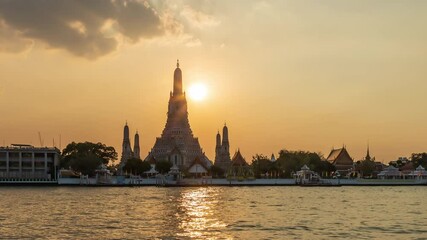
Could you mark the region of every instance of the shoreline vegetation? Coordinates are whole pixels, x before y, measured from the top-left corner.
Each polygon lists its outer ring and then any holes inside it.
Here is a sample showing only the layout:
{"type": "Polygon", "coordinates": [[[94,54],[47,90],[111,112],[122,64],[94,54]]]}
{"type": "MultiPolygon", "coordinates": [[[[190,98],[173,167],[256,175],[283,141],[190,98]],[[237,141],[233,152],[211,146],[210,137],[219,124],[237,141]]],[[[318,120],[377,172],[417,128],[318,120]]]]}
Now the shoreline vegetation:
{"type": "Polygon", "coordinates": [[[57,149],[59,158],[58,165],[51,178],[40,179],[34,178],[0,178],[0,186],[97,186],[118,187],[141,186],[187,187],[206,186],[296,186],[300,185],[319,186],[404,186],[427,185],[427,176],[424,168],[427,167],[427,153],[413,153],[406,163],[399,161],[385,165],[378,169],[374,159],[366,159],[354,162],[353,167],[343,174],[329,161],[320,153],[305,151],[291,151],[284,149],[278,152],[278,158],[257,154],[252,157],[252,162],[243,167],[247,170],[238,169],[231,174],[231,171],[226,172],[213,165],[204,174],[191,174],[185,171],[176,171],[170,162],[164,161],[149,162],[134,158],[130,159],[124,164],[116,164],[118,155],[114,148],[101,143],[82,142],[78,143],[72,142],[62,150],[57,149]],[[388,168],[394,168],[393,174],[398,173],[401,175],[381,176],[381,171],[388,168]],[[298,175],[302,173],[305,168],[305,179],[309,182],[305,184],[297,181],[298,175]],[[409,165],[413,166],[412,172],[404,173],[404,169],[409,165]],[[416,165],[421,170],[414,174],[416,165]],[[313,185],[313,179],[317,179],[313,185]]]}

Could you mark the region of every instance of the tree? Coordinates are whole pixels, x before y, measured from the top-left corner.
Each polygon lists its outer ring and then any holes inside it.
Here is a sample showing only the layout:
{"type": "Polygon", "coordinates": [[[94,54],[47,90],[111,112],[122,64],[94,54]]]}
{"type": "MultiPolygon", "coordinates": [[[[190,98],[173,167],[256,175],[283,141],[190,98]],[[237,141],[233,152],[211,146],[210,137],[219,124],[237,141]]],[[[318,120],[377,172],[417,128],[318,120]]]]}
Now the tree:
{"type": "Polygon", "coordinates": [[[374,161],[366,159],[367,160],[359,161],[356,164],[356,169],[360,169],[359,170],[362,176],[372,176],[376,169],[376,166],[374,161]]]}
{"type": "Polygon", "coordinates": [[[139,175],[143,174],[145,172],[150,170],[151,168],[151,167],[150,163],[140,160],[142,159],[135,158],[131,158],[126,161],[126,163],[123,168],[124,171],[134,174],[139,175]]]}
{"type": "Polygon", "coordinates": [[[257,178],[261,177],[261,174],[264,174],[268,172],[273,169],[273,164],[267,156],[261,154],[257,154],[254,156],[253,157],[251,165],[253,169],[255,177],[257,178]]]}
{"type": "Polygon", "coordinates": [[[275,164],[282,173],[282,177],[292,177],[292,173],[295,173],[301,169],[303,165],[307,165],[310,169],[320,174],[323,172],[330,172],[335,171],[335,167],[329,162],[325,160],[323,160],[320,153],[317,153],[305,151],[290,151],[284,149],[279,152],[279,156],[276,161],[275,164]]]}
{"type": "Polygon", "coordinates": [[[155,167],[156,171],[157,171],[162,174],[167,173],[169,172],[172,166],[172,163],[166,160],[162,160],[164,161],[160,161],[156,162],[156,166],[155,167]]]}
{"type": "Polygon", "coordinates": [[[221,168],[217,166],[213,165],[209,168],[211,169],[209,170],[213,177],[219,177],[224,176],[224,172],[222,168],[221,168]]]}
{"type": "Polygon", "coordinates": [[[427,153],[425,152],[421,153],[413,153],[411,156],[411,161],[413,162],[413,166],[416,167],[418,167],[420,165],[425,168],[427,168],[427,153]]]}
{"type": "Polygon", "coordinates": [[[94,175],[96,169],[102,164],[108,165],[110,163],[114,162],[117,158],[117,154],[114,148],[101,143],[93,143],[89,142],[79,143],[72,142],[66,146],[66,147],[62,152],[60,164],[62,168],[71,168],[76,171],[78,171],[86,175],[94,175]]]}

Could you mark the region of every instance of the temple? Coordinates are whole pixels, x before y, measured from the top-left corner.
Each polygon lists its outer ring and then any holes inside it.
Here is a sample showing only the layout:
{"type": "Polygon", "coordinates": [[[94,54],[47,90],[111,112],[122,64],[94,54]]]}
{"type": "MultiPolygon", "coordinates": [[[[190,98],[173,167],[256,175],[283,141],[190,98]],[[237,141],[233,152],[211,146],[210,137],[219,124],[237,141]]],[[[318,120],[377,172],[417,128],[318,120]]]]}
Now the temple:
{"type": "Polygon", "coordinates": [[[122,150],[121,163],[125,164],[125,162],[129,159],[133,157],[133,152],[131,146],[129,134],[129,128],[127,122],[126,123],[124,129],[122,146],[122,150]]]}
{"type": "Polygon", "coordinates": [[[347,151],[346,147],[344,145],[342,148],[338,149],[332,149],[328,157],[327,156],[327,161],[328,161],[334,165],[336,169],[341,175],[349,173],[352,170],[353,166],[353,160],[347,151]]]}
{"type": "Polygon", "coordinates": [[[129,131],[129,127],[127,123],[127,122],[125,123],[123,134],[122,151],[120,165],[119,163],[119,167],[121,170],[126,163],[128,159],[135,158],[140,159],[140,154],[139,137],[138,130],[136,133],[134,139],[134,148],[132,151],[131,145],[129,131]]]}
{"type": "Polygon", "coordinates": [[[223,130],[222,143],[221,140],[221,136],[218,130],[216,138],[215,161],[214,165],[220,168],[225,172],[228,170],[231,165],[231,161],[229,149],[230,147],[228,135],[228,129],[226,125],[224,125],[223,130]]]}
{"type": "Polygon", "coordinates": [[[197,138],[194,137],[189,123],[186,96],[183,90],[182,72],[179,66],[179,61],[177,61],[177,66],[174,72],[173,92],[170,92],[170,97],[168,106],[167,119],[165,127],[160,137],[156,138],[155,144],[145,159],[147,161],[170,161],[173,165],[173,167],[177,167],[182,171],[187,171],[196,160],[208,168],[213,164],[211,162],[207,157],[203,151],[197,138]]]}
{"type": "Polygon", "coordinates": [[[253,180],[254,178],[254,173],[251,166],[247,163],[245,159],[242,155],[240,151],[240,149],[238,149],[235,153],[231,161],[230,167],[228,168],[227,173],[227,179],[231,180],[235,179],[241,181],[246,179],[247,180],[253,180]]]}

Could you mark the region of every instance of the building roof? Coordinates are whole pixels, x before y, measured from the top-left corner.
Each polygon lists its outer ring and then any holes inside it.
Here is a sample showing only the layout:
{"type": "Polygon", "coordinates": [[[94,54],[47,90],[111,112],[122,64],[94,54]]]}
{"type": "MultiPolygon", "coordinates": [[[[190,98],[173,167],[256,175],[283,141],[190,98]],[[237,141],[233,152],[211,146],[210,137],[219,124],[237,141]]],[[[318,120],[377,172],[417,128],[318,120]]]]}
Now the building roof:
{"type": "Polygon", "coordinates": [[[423,168],[422,165],[419,165],[416,169],[416,170],[421,171],[425,170],[424,166],[423,168]]]}
{"type": "Polygon", "coordinates": [[[199,156],[198,158],[197,156],[191,164],[190,163],[189,169],[193,166],[197,164],[201,165],[201,166],[207,170],[208,170],[208,168],[204,162],[200,160],[199,156]]]}
{"type": "Polygon", "coordinates": [[[329,155],[326,160],[333,163],[334,162],[339,158],[342,157],[346,156],[347,157],[350,159],[352,159],[347,151],[345,147],[338,149],[332,149],[329,155]]]}
{"type": "Polygon", "coordinates": [[[10,146],[6,146],[0,147],[0,151],[19,152],[31,151],[40,152],[51,152],[60,153],[60,151],[58,148],[54,147],[35,147],[31,145],[21,144],[13,144],[10,146]]]}
{"type": "Polygon", "coordinates": [[[308,166],[306,164],[300,169],[303,170],[310,170],[308,166]]]}
{"type": "Polygon", "coordinates": [[[234,155],[232,159],[232,165],[235,166],[247,166],[248,164],[241,154],[239,149],[234,155]]]}
{"type": "Polygon", "coordinates": [[[198,158],[200,157],[196,157],[192,163],[191,163],[189,168],[188,169],[189,172],[192,173],[200,173],[207,172],[208,170],[208,169],[204,163],[198,158]],[[199,166],[203,168],[201,169],[200,169],[196,166],[199,166]]]}

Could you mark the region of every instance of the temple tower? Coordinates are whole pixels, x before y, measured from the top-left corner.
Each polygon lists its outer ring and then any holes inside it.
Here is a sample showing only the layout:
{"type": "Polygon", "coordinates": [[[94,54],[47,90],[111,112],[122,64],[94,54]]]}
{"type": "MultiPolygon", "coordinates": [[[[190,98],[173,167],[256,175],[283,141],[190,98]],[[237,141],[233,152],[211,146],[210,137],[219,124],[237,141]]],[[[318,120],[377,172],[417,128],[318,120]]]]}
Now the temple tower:
{"type": "Polygon", "coordinates": [[[182,72],[180,68],[179,67],[179,60],[177,60],[177,63],[176,68],[174,72],[174,77],[173,92],[173,96],[178,96],[182,95],[182,72]]]}
{"type": "Polygon", "coordinates": [[[124,129],[122,148],[122,150],[121,163],[125,164],[127,160],[133,157],[133,153],[131,147],[131,145],[129,137],[129,128],[126,121],[126,123],[124,129]]]}
{"type": "Polygon", "coordinates": [[[209,168],[212,164],[203,151],[197,138],[194,137],[189,123],[186,97],[183,89],[182,70],[180,69],[179,60],[177,63],[173,78],[173,92],[171,92],[168,106],[167,119],[165,127],[160,137],[157,138],[154,145],[145,160],[168,161],[182,170],[188,169],[197,157],[199,159],[209,168]]]}
{"type": "Polygon", "coordinates": [[[219,132],[219,130],[216,136],[216,147],[215,151],[216,155],[220,155],[219,154],[221,150],[221,145],[222,147],[221,142],[221,136],[219,132]]]}
{"type": "Polygon", "coordinates": [[[367,146],[367,153],[365,157],[365,160],[371,160],[372,158],[371,159],[369,148],[369,143],[367,146]]]}
{"type": "Polygon", "coordinates": [[[215,161],[214,165],[221,168],[225,173],[231,165],[231,159],[229,149],[230,148],[228,136],[228,128],[225,123],[223,129],[222,144],[221,141],[221,137],[218,131],[218,134],[217,132],[216,141],[215,161]]]}
{"type": "Polygon", "coordinates": [[[223,146],[224,151],[228,152],[229,154],[229,142],[228,133],[228,129],[226,125],[227,124],[224,124],[223,131],[222,148],[223,146]]]}
{"type": "Polygon", "coordinates": [[[135,135],[134,142],[134,152],[133,157],[139,159],[140,159],[140,152],[139,137],[138,130],[135,135]]]}

